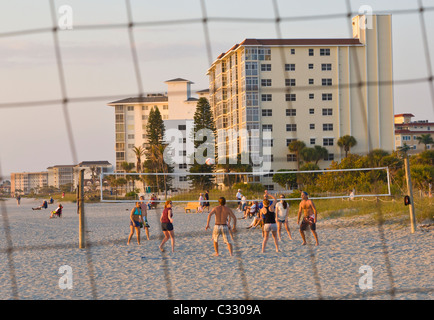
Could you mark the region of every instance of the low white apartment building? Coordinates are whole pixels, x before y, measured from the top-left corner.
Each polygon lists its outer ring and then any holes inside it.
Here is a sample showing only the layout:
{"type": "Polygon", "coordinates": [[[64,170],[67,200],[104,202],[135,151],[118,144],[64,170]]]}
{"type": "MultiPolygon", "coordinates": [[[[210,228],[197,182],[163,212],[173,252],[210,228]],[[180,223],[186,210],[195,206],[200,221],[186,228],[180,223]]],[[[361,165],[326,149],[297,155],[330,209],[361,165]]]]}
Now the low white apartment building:
{"type": "MultiPolygon", "coordinates": [[[[414,154],[419,153],[425,150],[425,145],[419,142],[418,138],[422,135],[430,135],[434,141],[434,123],[427,120],[410,121],[415,116],[410,113],[404,113],[395,115],[395,147],[398,148],[404,146],[406,143],[410,148],[407,154],[414,154]]],[[[427,150],[434,148],[434,144],[427,144],[426,147],[427,150]]]]}
{"type": "MultiPolygon", "coordinates": [[[[122,161],[136,164],[137,158],[132,148],[141,146],[145,148],[146,140],[146,129],[150,108],[158,108],[162,116],[167,133],[169,129],[179,129],[182,135],[180,144],[185,144],[188,137],[187,126],[191,127],[198,100],[202,97],[209,98],[209,89],[196,91],[198,97],[193,97],[191,91],[191,81],[180,78],[176,78],[165,82],[168,88],[167,93],[162,94],[158,93],[154,94],[149,94],[144,97],[136,97],[128,98],[108,103],[108,106],[114,107],[115,111],[115,131],[116,139],[115,143],[116,161],[116,172],[123,172],[121,165],[122,161]]],[[[186,173],[188,169],[187,161],[173,165],[176,173],[186,173]]],[[[142,161],[146,160],[146,155],[143,155],[142,161]]],[[[186,179],[181,176],[182,182],[186,179]]]]}

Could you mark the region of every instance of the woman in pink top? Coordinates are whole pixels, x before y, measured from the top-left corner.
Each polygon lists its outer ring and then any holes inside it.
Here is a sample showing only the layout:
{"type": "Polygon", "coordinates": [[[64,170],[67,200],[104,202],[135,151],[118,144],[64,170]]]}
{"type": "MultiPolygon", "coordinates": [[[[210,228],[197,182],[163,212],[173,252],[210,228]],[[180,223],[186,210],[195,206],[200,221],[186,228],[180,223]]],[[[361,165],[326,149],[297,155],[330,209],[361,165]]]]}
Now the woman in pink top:
{"type": "Polygon", "coordinates": [[[163,233],[165,237],[162,241],[159,247],[159,248],[162,252],[164,251],[163,247],[165,243],[169,240],[170,237],[171,241],[172,249],[172,253],[174,252],[175,240],[174,236],[173,223],[173,218],[172,203],[169,199],[165,203],[164,209],[160,218],[163,233]]]}

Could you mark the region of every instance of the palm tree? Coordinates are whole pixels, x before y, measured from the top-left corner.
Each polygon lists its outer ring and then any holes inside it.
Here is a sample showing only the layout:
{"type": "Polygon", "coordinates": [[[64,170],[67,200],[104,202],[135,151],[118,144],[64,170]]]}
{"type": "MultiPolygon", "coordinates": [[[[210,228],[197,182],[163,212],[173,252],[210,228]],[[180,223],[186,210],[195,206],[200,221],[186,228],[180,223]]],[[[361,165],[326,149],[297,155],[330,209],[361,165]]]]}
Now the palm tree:
{"type": "Polygon", "coordinates": [[[403,146],[398,147],[397,149],[398,153],[400,153],[405,159],[407,156],[407,154],[410,149],[411,149],[410,146],[409,146],[405,143],[404,142],[403,146]]]}
{"type": "Polygon", "coordinates": [[[294,152],[296,154],[297,162],[297,169],[299,172],[300,168],[300,151],[304,148],[306,147],[305,143],[296,139],[289,144],[288,148],[290,152],[294,152]]]}
{"type": "Polygon", "coordinates": [[[430,144],[434,144],[434,141],[431,135],[431,134],[427,133],[429,134],[422,134],[422,135],[417,137],[416,139],[418,140],[418,144],[422,143],[426,146],[424,146],[424,150],[427,150],[427,145],[430,144]]]}
{"type": "Polygon", "coordinates": [[[338,146],[342,148],[343,147],[345,151],[345,157],[347,157],[349,152],[351,148],[355,146],[357,143],[356,139],[353,136],[349,135],[345,135],[341,137],[340,137],[337,142],[338,146]]]}
{"type": "MultiPolygon", "coordinates": [[[[134,168],[134,163],[122,162],[121,165],[122,169],[127,173],[131,173],[134,168]]],[[[133,181],[133,190],[134,188],[134,177],[130,176],[125,176],[127,177],[126,180],[129,181],[129,180],[133,181]]]]}
{"type": "Polygon", "coordinates": [[[315,151],[314,155],[315,165],[318,165],[318,162],[321,160],[328,158],[328,155],[329,153],[327,149],[321,146],[317,145],[314,146],[315,151]]]}
{"type": "Polygon", "coordinates": [[[133,150],[134,154],[135,153],[137,161],[136,164],[136,171],[137,173],[141,173],[142,170],[141,165],[142,164],[141,157],[145,154],[146,150],[146,149],[141,146],[137,147],[134,147],[133,150]]]}

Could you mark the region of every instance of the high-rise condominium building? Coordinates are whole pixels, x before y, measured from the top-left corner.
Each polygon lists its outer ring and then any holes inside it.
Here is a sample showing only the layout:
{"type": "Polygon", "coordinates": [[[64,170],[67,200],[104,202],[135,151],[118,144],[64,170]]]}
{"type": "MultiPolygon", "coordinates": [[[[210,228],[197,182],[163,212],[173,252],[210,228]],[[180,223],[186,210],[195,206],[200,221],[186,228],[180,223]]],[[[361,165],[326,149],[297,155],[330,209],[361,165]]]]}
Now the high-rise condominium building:
{"type": "Polygon", "coordinates": [[[356,138],[357,144],[351,152],[364,154],[377,147],[391,152],[394,148],[394,132],[391,15],[360,16],[352,18],[353,38],[333,39],[246,39],[219,56],[213,63],[207,72],[210,82],[210,101],[216,122],[218,150],[227,156],[233,157],[244,152],[263,155],[263,161],[270,163],[271,170],[296,169],[296,156],[288,150],[288,144],[295,139],[303,141],[308,148],[317,145],[325,147],[329,153],[328,157],[319,162],[320,167],[328,166],[331,160],[340,160],[345,152],[336,144],[340,136],[350,135],[356,138]],[[270,148],[271,154],[262,154],[263,147],[270,148]],[[227,134],[230,130],[239,134],[227,134]]]}

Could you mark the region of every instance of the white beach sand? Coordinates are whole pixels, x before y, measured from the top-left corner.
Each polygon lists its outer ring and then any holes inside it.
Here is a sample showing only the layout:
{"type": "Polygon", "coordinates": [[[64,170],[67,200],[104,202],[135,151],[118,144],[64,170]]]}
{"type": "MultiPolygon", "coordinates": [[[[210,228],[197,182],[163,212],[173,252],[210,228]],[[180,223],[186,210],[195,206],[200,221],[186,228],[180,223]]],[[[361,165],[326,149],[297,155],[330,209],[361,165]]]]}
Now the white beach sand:
{"type": "Polygon", "coordinates": [[[130,245],[126,245],[129,228],[129,213],[132,203],[103,204],[85,204],[88,241],[87,249],[78,249],[78,217],[75,203],[64,203],[62,219],[48,219],[50,211],[57,207],[57,202],[45,210],[33,211],[40,201],[32,199],[23,199],[18,207],[13,199],[1,202],[0,261],[0,299],[34,299],[38,300],[57,299],[123,299],[175,299],[190,300],[299,299],[417,299],[430,300],[434,299],[433,252],[433,231],[418,231],[413,235],[408,228],[386,223],[380,228],[371,216],[322,220],[320,212],[317,227],[320,246],[314,246],[310,231],[306,232],[309,245],[301,246],[301,239],[294,217],[289,220],[294,241],[289,241],[286,232],[282,230],[281,252],[276,254],[272,237],[268,243],[266,254],[260,254],[262,239],[260,230],[245,230],[252,220],[238,220],[238,231],[235,235],[234,256],[230,257],[226,246],[220,238],[220,257],[213,257],[212,230],[205,231],[207,214],[185,214],[183,209],[175,209],[174,226],[176,241],[176,253],[170,253],[170,241],[165,244],[166,251],[162,254],[158,248],[162,234],[159,221],[160,210],[151,210],[148,215],[151,238],[148,242],[142,230],[140,247],[134,235],[130,245]],[[369,290],[359,288],[359,267],[369,265],[373,271],[373,288],[369,290]],[[72,267],[72,289],[60,289],[59,284],[59,268],[65,265],[72,267]],[[8,255],[8,234],[14,250],[8,255]]]}

